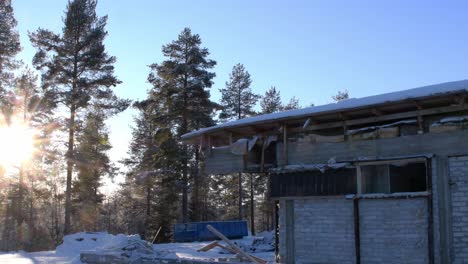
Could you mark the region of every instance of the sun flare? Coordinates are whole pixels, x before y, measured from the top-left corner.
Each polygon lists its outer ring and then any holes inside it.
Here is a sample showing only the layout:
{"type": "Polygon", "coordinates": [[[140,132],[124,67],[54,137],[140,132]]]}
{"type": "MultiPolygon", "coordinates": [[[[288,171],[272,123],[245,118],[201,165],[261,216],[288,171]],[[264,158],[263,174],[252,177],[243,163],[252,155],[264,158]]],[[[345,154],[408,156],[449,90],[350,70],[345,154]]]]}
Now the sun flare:
{"type": "Polygon", "coordinates": [[[14,125],[6,127],[0,127],[0,164],[4,166],[18,166],[21,162],[26,161],[31,157],[34,151],[34,131],[30,128],[24,125],[14,125]]]}

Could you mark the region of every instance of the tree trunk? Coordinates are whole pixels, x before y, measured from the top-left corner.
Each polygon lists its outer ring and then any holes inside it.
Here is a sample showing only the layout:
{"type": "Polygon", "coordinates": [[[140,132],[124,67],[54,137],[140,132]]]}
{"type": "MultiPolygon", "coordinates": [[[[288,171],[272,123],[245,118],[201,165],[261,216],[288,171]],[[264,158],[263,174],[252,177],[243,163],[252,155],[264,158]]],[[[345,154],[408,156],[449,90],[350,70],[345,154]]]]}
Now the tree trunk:
{"type": "Polygon", "coordinates": [[[254,178],[253,173],[250,173],[250,211],[251,216],[250,220],[251,230],[252,235],[255,235],[255,225],[254,202],[254,178]]]}
{"type": "Polygon", "coordinates": [[[64,234],[66,235],[70,233],[71,231],[71,191],[72,177],[74,161],[74,142],[75,124],[75,120],[76,110],[75,105],[72,105],[70,110],[69,133],[68,143],[67,158],[67,169],[66,190],[65,209],[65,213],[64,234]]]}
{"type": "Polygon", "coordinates": [[[182,222],[186,224],[189,220],[188,213],[188,164],[188,160],[186,156],[188,151],[187,145],[184,143],[183,151],[183,155],[186,155],[183,159],[182,182],[183,180],[182,200],[182,222]]]}
{"type": "Polygon", "coordinates": [[[16,206],[16,228],[17,232],[16,236],[17,244],[21,245],[23,241],[23,234],[21,226],[24,220],[24,209],[23,211],[24,204],[23,206],[24,198],[24,169],[24,167],[25,169],[23,160],[20,165],[19,172],[19,183],[18,200],[16,206]]]}
{"type": "Polygon", "coordinates": [[[145,229],[147,231],[143,234],[145,235],[143,239],[150,241],[147,239],[151,239],[149,231],[151,230],[150,227],[151,206],[151,189],[150,182],[147,178],[146,195],[146,210],[145,225],[145,229]]]}
{"type": "Polygon", "coordinates": [[[193,220],[196,221],[200,221],[200,217],[202,209],[200,201],[200,185],[201,177],[198,166],[199,166],[199,161],[200,157],[198,147],[196,147],[195,152],[195,162],[193,172],[194,189],[193,192],[193,208],[195,209],[193,213],[193,220]]]}

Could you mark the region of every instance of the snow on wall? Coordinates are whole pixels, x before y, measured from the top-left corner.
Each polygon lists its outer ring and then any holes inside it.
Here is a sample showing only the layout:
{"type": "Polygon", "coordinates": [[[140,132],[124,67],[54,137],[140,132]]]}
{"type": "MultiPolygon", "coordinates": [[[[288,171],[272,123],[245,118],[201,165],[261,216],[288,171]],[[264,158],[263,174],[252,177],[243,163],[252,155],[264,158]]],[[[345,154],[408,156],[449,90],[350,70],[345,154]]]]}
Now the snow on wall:
{"type": "Polygon", "coordinates": [[[182,136],[183,139],[188,139],[199,136],[206,133],[211,132],[225,128],[236,127],[256,124],[256,123],[268,121],[276,121],[284,119],[305,117],[319,114],[328,113],[378,105],[381,104],[402,101],[410,99],[415,99],[446,94],[450,94],[468,91],[468,80],[462,80],[460,81],[448,82],[400,91],[365,97],[357,99],[353,98],[334,103],[318,106],[286,111],[247,118],[225,123],[191,132],[182,136]]]}

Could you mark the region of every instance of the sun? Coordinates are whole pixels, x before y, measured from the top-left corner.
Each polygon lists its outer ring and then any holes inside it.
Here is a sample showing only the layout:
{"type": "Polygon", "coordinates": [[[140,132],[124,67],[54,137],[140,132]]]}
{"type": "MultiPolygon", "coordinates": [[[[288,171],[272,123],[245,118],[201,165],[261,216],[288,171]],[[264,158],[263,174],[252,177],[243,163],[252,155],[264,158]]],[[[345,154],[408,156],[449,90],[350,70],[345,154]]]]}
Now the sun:
{"type": "Polygon", "coordinates": [[[21,163],[30,159],[35,150],[34,145],[34,130],[24,125],[16,124],[6,127],[0,127],[0,164],[6,167],[9,166],[17,166],[21,164],[21,163]]]}

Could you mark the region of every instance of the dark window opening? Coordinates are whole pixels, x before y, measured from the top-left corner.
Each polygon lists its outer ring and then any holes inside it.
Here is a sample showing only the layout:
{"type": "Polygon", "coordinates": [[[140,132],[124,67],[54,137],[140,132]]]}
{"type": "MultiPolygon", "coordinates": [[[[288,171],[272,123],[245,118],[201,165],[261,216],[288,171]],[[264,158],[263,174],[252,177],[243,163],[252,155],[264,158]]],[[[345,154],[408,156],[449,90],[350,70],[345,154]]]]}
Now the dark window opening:
{"type": "Polygon", "coordinates": [[[427,178],[426,165],[424,161],[398,161],[386,164],[368,165],[361,166],[361,183],[362,193],[388,193],[411,192],[422,192],[427,190],[427,184],[426,182],[427,178]]]}
{"type": "Polygon", "coordinates": [[[416,163],[409,163],[402,166],[398,164],[391,164],[390,167],[390,184],[392,193],[399,192],[415,192],[426,191],[427,188],[426,183],[426,177],[427,173],[426,170],[426,166],[424,162],[420,162],[416,163]]]}
{"type": "Polygon", "coordinates": [[[356,168],[340,168],[342,169],[328,170],[324,172],[318,171],[297,172],[280,174],[270,174],[270,189],[271,197],[283,197],[306,196],[320,196],[335,195],[356,194],[357,189],[356,180],[356,168]]]}

